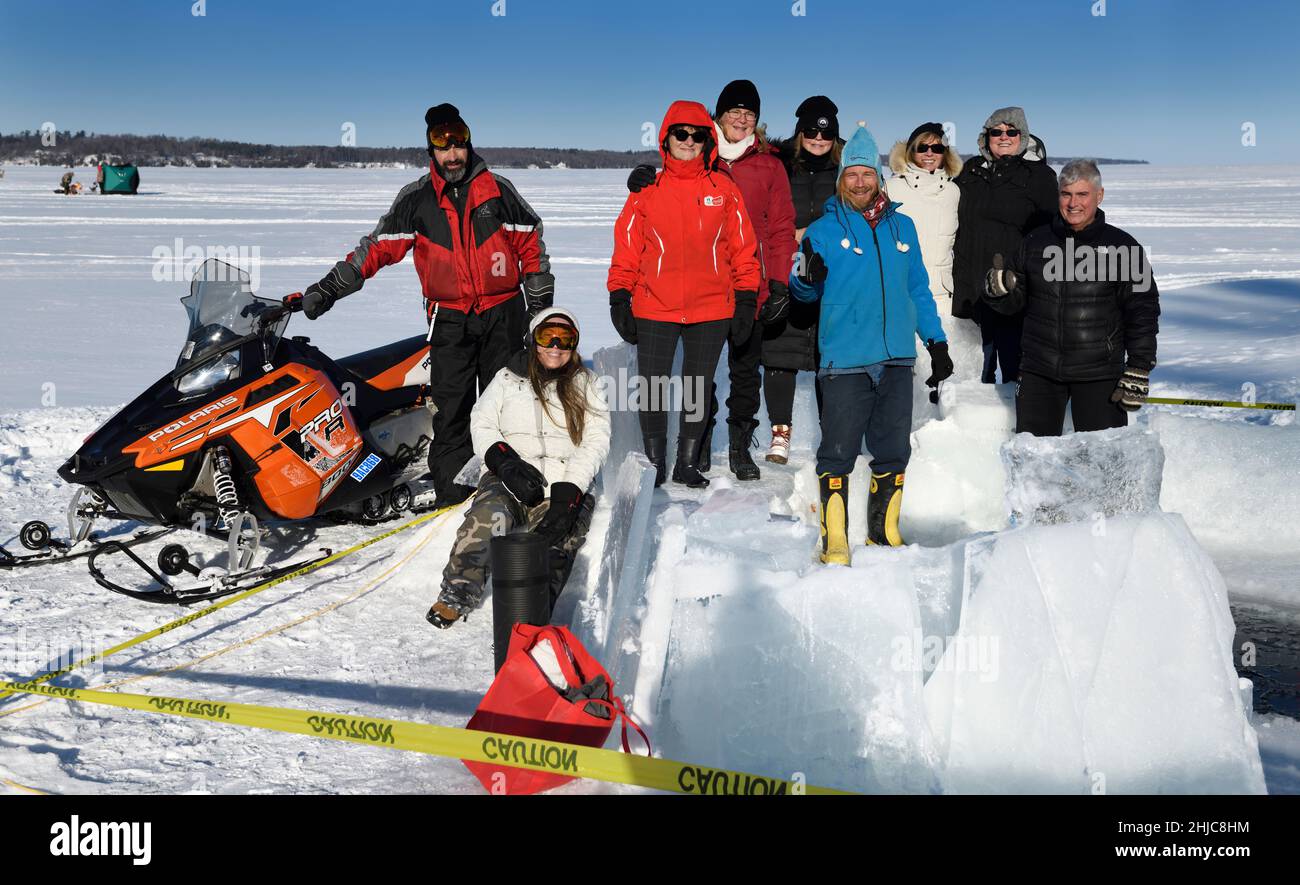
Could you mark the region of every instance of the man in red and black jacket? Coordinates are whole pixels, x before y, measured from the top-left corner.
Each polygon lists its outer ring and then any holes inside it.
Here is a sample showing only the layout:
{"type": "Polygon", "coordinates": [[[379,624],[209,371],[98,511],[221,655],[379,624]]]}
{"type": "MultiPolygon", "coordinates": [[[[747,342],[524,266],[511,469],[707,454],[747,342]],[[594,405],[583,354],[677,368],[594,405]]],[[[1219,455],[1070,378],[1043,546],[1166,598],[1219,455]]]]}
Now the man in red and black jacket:
{"type": "Polygon", "coordinates": [[[429,454],[430,471],[440,507],[460,502],[474,490],[453,481],[472,455],[469,421],[475,399],[516,350],[521,350],[528,317],[553,304],[554,282],[542,237],[542,221],[509,181],[491,172],[472,148],[469,128],[453,105],[444,103],[429,109],[426,116],[428,150],[432,160],[429,173],[401,190],[389,211],[350,254],[302,294],[302,308],[310,320],[320,316],[339,299],[356,291],[381,268],[401,261],[411,249],[426,305],[431,351],[430,395],[437,408],[429,454]]]}

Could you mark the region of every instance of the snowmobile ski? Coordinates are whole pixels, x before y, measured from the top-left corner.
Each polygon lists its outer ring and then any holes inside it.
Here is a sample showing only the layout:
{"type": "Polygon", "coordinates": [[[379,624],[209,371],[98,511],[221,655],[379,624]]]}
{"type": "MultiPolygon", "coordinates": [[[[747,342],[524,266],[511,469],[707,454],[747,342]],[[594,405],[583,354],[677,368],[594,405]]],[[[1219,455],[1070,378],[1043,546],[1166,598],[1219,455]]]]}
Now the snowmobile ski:
{"type": "Polygon", "coordinates": [[[39,521],[30,521],[23,526],[19,534],[20,543],[33,552],[24,554],[11,552],[0,545],[0,569],[29,567],[59,563],[92,555],[97,551],[110,544],[125,549],[147,542],[175,531],[175,527],[159,526],[143,528],[125,540],[113,539],[102,539],[92,534],[80,540],[71,541],[52,537],[48,525],[39,521]]]}
{"type": "Polygon", "coordinates": [[[169,544],[159,552],[155,568],[127,545],[109,541],[90,554],[88,565],[90,574],[99,585],[113,592],[146,602],[185,605],[213,600],[246,590],[312,565],[331,556],[333,551],[322,547],[318,553],[275,566],[266,565],[229,572],[219,567],[200,568],[191,562],[189,553],[181,544],[169,544]],[[132,589],[110,580],[98,565],[99,557],[122,553],[150,577],[154,585],[148,589],[132,589]],[[168,580],[187,573],[197,580],[183,586],[168,580]]]}

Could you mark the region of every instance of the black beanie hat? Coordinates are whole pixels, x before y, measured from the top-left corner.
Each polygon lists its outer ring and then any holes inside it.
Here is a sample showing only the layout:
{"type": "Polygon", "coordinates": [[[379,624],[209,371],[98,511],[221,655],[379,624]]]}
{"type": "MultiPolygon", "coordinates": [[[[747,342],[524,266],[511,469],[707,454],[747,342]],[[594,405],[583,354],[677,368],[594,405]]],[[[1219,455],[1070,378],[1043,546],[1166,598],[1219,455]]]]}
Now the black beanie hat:
{"type": "Polygon", "coordinates": [[[717,100],[714,118],[721,118],[725,112],[734,108],[740,108],[753,111],[757,118],[760,114],[760,100],[758,91],[754,83],[748,80],[733,80],[724,87],[717,100]]]}
{"type": "Polygon", "coordinates": [[[920,125],[914,129],[908,138],[906,144],[910,145],[922,134],[928,133],[937,136],[942,142],[945,138],[945,134],[942,124],[935,122],[927,122],[920,125]]]}
{"type": "Polygon", "coordinates": [[[432,157],[433,149],[429,141],[429,135],[435,126],[440,126],[450,123],[457,123],[468,128],[468,124],[462,118],[458,109],[450,103],[444,103],[430,107],[425,113],[426,131],[426,148],[432,157]]]}
{"type": "Polygon", "coordinates": [[[799,106],[796,111],[798,129],[802,130],[806,128],[818,128],[833,138],[838,137],[839,132],[837,116],[838,108],[827,96],[818,95],[807,98],[799,106]]]}

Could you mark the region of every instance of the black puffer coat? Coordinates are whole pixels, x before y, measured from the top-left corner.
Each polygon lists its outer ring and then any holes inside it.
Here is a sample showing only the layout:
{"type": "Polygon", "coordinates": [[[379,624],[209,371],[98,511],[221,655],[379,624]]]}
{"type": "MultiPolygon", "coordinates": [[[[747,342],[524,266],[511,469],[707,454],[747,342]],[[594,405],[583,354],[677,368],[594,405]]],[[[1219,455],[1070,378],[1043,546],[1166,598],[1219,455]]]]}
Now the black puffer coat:
{"type": "Polygon", "coordinates": [[[1158,291],[1145,253],[1131,235],[1105,222],[1104,212],[1099,210],[1093,223],[1082,231],[1072,231],[1058,214],[1054,220],[1030,233],[1007,263],[1018,275],[1016,288],[1003,298],[984,297],[990,308],[1007,315],[1025,310],[1021,369],[1064,383],[1118,379],[1127,365],[1148,371],[1155,365],[1159,312],[1158,291]]]}
{"type": "MultiPolygon", "coordinates": [[[[765,367],[803,371],[817,371],[817,352],[819,304],[800,302],[791,298],[790,312],[787,319],[764,327],[761,360],[765,367]]],[[[795,230],[803,230],[821,215],[826,199],[835,193],[839,167],[831,158],[830,152],[821,158],[803,154],[796,158],[794,151],[795,139],[773,142],[789,176],[795,212],[795,230]]]]}
{"type": "MultiPolygon", "coordinates": [[[[1056,174],[1047,163],[1045,147],[1036,136],[1027,135],[1028,149],[1022,155],[992,159],[990,155],[974,158],[967,162],[955,180],[961,192],[953,264],[954,287],[952,312],[955,317],[970,318],[982,294],[983,279],[990,268],[993,254],[1013,255],[1028,232],[1049,222],[1058,212],[1058,191],[1056,174]]],[[[986,149],[981,134],[981,152],[986,149]]]]}

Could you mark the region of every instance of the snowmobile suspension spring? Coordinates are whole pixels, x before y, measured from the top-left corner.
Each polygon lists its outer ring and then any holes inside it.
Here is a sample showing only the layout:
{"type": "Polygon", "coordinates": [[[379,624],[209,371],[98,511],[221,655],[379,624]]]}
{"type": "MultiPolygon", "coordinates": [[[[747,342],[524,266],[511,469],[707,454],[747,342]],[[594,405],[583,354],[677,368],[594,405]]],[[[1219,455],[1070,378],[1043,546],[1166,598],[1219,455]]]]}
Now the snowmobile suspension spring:
{"type": "Polygon", "coordinates": [[[240,505],[238,493],[232,474],[232,464],[228,450],[223,446],[217,446],[214,452],[214,485],[221,527],[228,527],[240,515],[240,505]]]}

